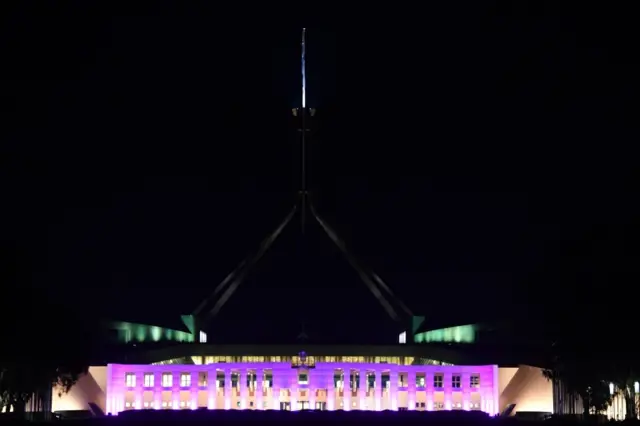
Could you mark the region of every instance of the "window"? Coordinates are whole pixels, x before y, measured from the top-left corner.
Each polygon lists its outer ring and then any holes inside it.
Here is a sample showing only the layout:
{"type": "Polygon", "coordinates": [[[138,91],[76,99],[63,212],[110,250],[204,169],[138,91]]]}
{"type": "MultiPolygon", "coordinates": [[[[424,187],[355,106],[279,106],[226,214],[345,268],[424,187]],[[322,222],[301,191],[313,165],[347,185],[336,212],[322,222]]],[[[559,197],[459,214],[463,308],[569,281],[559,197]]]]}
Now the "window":
{"type": "Polygon", "coordinates": [[[154,374],[152,373],[145,373],[144,376],[144,387],[153,387],[154,385],[154,374]]]}
{"type": "Polygon", "coordinates": [[[399,374],[398,379],[399,377],[399,387],[404,388],[402,387],[407,387],[407,377],[403,374],[399,374]]]}
{"type": "Polygon", "coordinates": [[[461,387],[461,376],[459,375],[453,375],[452,378],[452,388],[456,389],[460,389],[461,387]]]}
{"type": "Polygon", "coordinates": [[[171,387],[173,384],[173,377],[172,373],[163,373],[162,376],[162,387],[171,387]]]}
{"type": "Polygon", "coordinates": [[[126,373],[125,376],[125,386],[128,387],[135,387],[136,383],[136,378],[134,373],[126,373]]]}
{"type": "Polygon", "coordinates": [[[443,410],[444,408],[444,403],[440,402],[434,402],[434,410],[443,410]]]}
{"type": "Polygon", "coordinates": [[[473,388],[479,388],[480,386],[480,376],[476,374],[470,376],[470,387],[473,388]]]}
{"type": "Polygon", "coordinates": [[[180,387],[190,387],[191,385],[191,374],[189,373],[181,373],[180,380],[180,387]]]}
{"type": "Polygon", "coordinates": [[[308,375],[306,374],[300,374],[298,377],[298,383],[301,384],[305,385],[308,384],[308,375]]]}
{"type": "Polygon", "coordinates": [[[420,387],[424,387],[425,385],[425,377],[423,376],[418,376],[417,379],[417,386],[420,387]]]}
{"type": "Polygon", "coordinates": [[[206,387],[207,385],[207,373],[205,372],[199,372],[198,375],[198,386],[201,387],[206,387]]]}
{"type": "Polygon", "coordinates": [[[440,374],[435,374],[434,377],[434,388],[442,388],[443,386],[443,376],[440,374]]]}
{"type": "Polygon", "coordinates": [[[480,403],[476,402],[472,402],[470,405],[471,410],[479,410],[480,408],[480,403]]]}
{"type": "Polygon", "coordinates": [[[206,343],[207,341],[207,334],[205,332],[201,331],[199,333],[199,342],[202,343],[206,343]]]}

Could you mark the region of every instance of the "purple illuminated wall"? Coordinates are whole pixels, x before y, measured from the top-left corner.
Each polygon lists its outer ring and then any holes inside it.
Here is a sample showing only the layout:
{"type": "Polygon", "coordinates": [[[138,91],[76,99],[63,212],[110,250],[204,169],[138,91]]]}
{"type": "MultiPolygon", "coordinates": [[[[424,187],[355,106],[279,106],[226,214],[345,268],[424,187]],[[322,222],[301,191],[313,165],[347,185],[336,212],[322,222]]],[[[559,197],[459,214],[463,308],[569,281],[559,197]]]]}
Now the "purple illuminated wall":
{"type": "Polygon", "coordinates": [[[317,363],[314,369],[305,370],[293,369],[289,363],[220,363],[204,365],[134,365],[112,364],[107,367],[107,412],[114,414],[130,409],[265,409],[388,410],[406,409],[424,411],[461,409],[466,410],[480,410],[496,415],[498,408],[498,367],[494,365],[480,366],[444,366],[424,365],[408,366],[389,364],[347,363],[317,363]],[[230,375],[238,378],[233,384],[230,375]],[[253,378],[248,382],[247,375],[253,378]]]}

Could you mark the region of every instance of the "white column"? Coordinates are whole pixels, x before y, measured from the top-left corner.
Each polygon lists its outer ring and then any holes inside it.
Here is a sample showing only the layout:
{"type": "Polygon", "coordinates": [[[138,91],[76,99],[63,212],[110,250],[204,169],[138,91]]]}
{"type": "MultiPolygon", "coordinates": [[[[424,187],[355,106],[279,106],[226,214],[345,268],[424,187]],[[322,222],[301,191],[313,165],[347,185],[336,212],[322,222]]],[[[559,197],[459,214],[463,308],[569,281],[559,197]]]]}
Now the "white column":
{"type": "MultiPolygon", "coordinates": [[[[494,406],[494,387],[492,381],[492,374],[483,372],[480,376],[480,386],[481,406],[481,410],[491,415],[492,415],[496,412],[497,406],[494,406]]],[[[497,387],[497,381],[496,383],[496,389],[497,387]]]]}
{"type": "Polygon", "coordinates": [[[213,369],[209,368],[207,372],[207,387],[208,409],[214,409],[218,407],[216,407],[217,399],[217,373],[215,368],[213,369]]]}
{"type": "Polygon", "coordinates": [[[273,384],[272,389],[272,401],[274,410],[280,410],[280,390],[281,376],[282,370],[278,370],[272,369],[272,380],[273,384]]]}
{"type": "Polygon", "coordinates": [[[499,412],[499,386],[498,388],[499,380],[499,370],[497,365],[493,365],[492,385],[492,389],[493,411],[492,415],[497,415],[499,412]]]}
{"type": "Polygon", "coordinates": [[[248,372],[246,368],[242,368],[239,372],[238,381],[239,379],[240,399],[240,409],[245,410],[247,407],[247,393],[248,395],[247,386],[248,372]]]}
{"type": "Polygon", "coordinates": [[[481,401],[480,402],[480,407],[481,411],[485,412],[489,412],[487,410],[488,403],[487,405],[487,396],[489,393],[485,386],[482,382],[482,375],[481,378],[481,385],[479,389],[478,389],[480,396],[481,401]]]}
{"type": "Polygon", "coordinates": [[[181,372],[172,372],[172,409],[178,409],[180,408],[179,404],[180,400],[180,384],[181,372]]]}
{"type": "Polygon", "coordinates": [[[470,373],[462,373],[461,376],[462,400],[462,404],[463,410],[470,410],[471,398],[471,377],[470,373]]]}
{"type": "Polygon", "coordinates": [[[335,410],[335,390],[334,373],[334,369],[330,369],[326,372],[327,382],[327,411],[331,411],[335,410]]]}
{"type": "Polygon", "coordinates": [[[393,368],[390,372],[390,384],[389,388],[390,408],[392,410],[397,411],[398,407],[397,401],[398,383],[398,370],[393,368]]]}
{"type": "Polygon", "coordinates": [[[488,386],[483,386],[480,393],[481,397],[481,410],[493,416],[494,409],[493,404],[493,400],[492,396],[493,396],[492,388],[488,386]]]}
{"type": "Polygon", "coordinates": [[[366,405],[367,393],[367,374],[366,370],[359,370],[359,393],[358,391],[359,398],[359,406],[360,410],[364,410],[366,405]]]}
{"type": "Polygon", "coordinates": [[[135,373],[136,377],[135,397],[134,406],[135,409],[142,409],[143,407],[144,380],[144,373],[140,372],[135,373]]]}
{"type": "MultiPolygon", "coordinates": [[[[375,411],[382,411],[382,393],[383,389],[382,380],[382,375],[380,370],[375,370],[375,387],[374,391],[375,411]]],[[[378,364],[377,368],[380,368],[378,364]]]]}
{"type": "Polygon", "coordinates": [[[352,391],[351,384],[352,386],[351,373],[349,366],[343,368],[343,396],[344,394],[343,403],[343,408],[346,412],[351,410],[351,401],[352,391]]]}
{"type": "Polygon", "coordinates": [[[106,370],[106,403],[105,401],[106,407],[106,413],[107,415],[116,413],[115,412],[112,401],[113,399],[114,387],[112,383],[112,365],[108,364],[106,370]]]}
{"type": "Polygon", "coordinates": [[[312,373],[316,372],[312,369],[307,370],[308,392],[309,409],[315,410],[316,396],[317,383],[316,376],[312,373]]]}
{"type": "Polygon", "coordinates": [[[232,393],[232,380],[231,376],[232,372],[230,369],[225,369],[224,372],[225,376],[224,381],[224,408],[227,410],[231,409],[232,393]]]}
{"type": "Polygon", "coordinates": [[[445,403],[444,401],[445,410],[452,410],[452,374],[450,370],[445,370],[443,374],[443,379],[444,397],[445,403]]]}
{"type": "Polygon", "coordinates": [[[154,381],[153,385],[154,393],[154,409],[161,409],[163,387],[162,386],[162,372],[154,372],[154,381]]]}
{"type": "Polygon", "coordinates": [[[194,410],[198,408],[198,402],[199,382],[200,372],[196,371],[191,373],[191,385],[190,389],[191,393],[191,406],[190,408],[194,410]]]}
{"type": "MultiPolygon", "coordinates": [[[[326,390],[328,385],[326,384],[328,383],[327,378],[326,372],[323,370],[314,370],[313,372],[315,376],[314,381],[315,387],[317,391],[319,389],[326,390]]],[[[311,407],[314,408],[315,410],[315,407],[311,407]]]]}
{"type": "Polygon", "coordinates": [[[298,384],[299,378],[298,373],[299,373],[297,369],[290,369],[288,376],[288,383],[291,396],[290,401],[291,411],[297,411],[298,407],[297,405],[298,401],[298,384]]]}
{"type": "Polygon", "coordinates": [[[428,369],[425,373],[425,385],[426,401],[426,405],[427,411],[433,411],[434,407],[434,372],[428,369]]]}
{"type": "Polygon", "coordinates": [[[416,371],[409,370],[407,374],[407,398],[408,410],[416,410],[416,371]]]}
{"type": "Polygon", "coordinates": [[[264,410],[263,395],[263,385],[264,371],[261,369],[256,369],[256,377],[255,400],[255,409],[260,410],[264,410]]]}
{"type": "Polygon", "coordinates": [[[117,390],[113,398],[112,406],[114,407],[114,413],[117,414],[125,410],[125,405],[126,392],[125,387],[125,373],[119,368],[116,373],[112,373],[115,378],[115,383],[117,390]]]}

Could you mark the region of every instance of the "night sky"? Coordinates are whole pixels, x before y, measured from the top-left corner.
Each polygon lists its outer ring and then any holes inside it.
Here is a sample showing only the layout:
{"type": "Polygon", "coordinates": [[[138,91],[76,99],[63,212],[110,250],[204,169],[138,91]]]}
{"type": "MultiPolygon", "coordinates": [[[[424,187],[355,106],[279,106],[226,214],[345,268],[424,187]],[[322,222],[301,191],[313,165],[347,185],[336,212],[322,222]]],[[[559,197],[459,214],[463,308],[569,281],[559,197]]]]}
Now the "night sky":
{"type": "MultiPolygon", "coordinates": [[[[637,286],[638,200],[634,144],[639,72],[632,26],[622,20],[623,11],[510,9],[471,3],[451,9],[424,7],[419,21],[390,20],[384,24],[308,28],[308,105],[318,109],[316,127],[309,140],[309,182],[318,210],[338,231],[359,258],[379,274],[414,311],[439,324],[528,317],[532,323],[575,311],[617,311],[631,304],[611,288],[637,286]]],[[[3,122],[1,160],[3,246],[18,250],[33,277],[31,284],[65,305],[82,303],[101,316],[152,322],[188,313],[272,230],[294,204],[299,182],[299,142],[290,110],[300,105],[300,27],[296,21],[267,28],[227,21],[211,7],[110,10],[72,4],[15,8],[2,25],[3,122]]],[[[296,220],[219,314],[211,339],[222,341],[295,339],[302,327],[314,339],[386,341],[395,337],[396,327],[319,227],[310,221],[303,236],[296,220]]]]}

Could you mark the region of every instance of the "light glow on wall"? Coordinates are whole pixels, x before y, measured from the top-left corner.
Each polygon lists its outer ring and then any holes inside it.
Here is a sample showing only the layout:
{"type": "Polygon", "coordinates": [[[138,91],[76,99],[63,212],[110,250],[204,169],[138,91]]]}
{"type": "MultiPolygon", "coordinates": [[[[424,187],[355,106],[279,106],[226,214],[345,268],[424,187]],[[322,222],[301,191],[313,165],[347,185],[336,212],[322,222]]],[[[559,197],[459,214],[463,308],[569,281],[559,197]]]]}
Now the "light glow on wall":
{"type": "Polygon", "coordinates": [[[414,343],[475,343],[477,331],[477,326],[473,324],[469,325],[458,326],[428,331],[416,334],[414,337],[414,343]]]}
{"type": "MultiPolygon", "coordinates": [[[[465,374],[478,374],[483,384],[481,399],[485,411],[493,413],[499,411],[498,398],[498,380],[495,376],[498,369],[496,365],[473,366],[435,366],[427,365],[405,366],[386,364],[375,367],[367,363],[317,364],[315,369],[309,371],[309,384],[298,388],[298,370],[291,369],[289,363],[258,363],[222,363],[225,380],[223,393],[211,382],[206,392],[199,383],[202,373],[218,374],[217,366],[206,367],[199,365],[139,365],[109,364],[107,374],[106,411],[115,414],[125,410],[148,408],[146,396],[157,404],[162,403],[162,409],[195,409],[199,406],[205,408],[246,409],[250,407],[260,410],[273,405],[273,409],[289,409],[297,412],[301,407],[316,407],[316,392],[324,391],[327,410],[342,409],[368,408],[376,411],[406,409],[413,410],[434,407],[433,395],[427,396],[426,401],[419,401],[414,391],[409,391],[406,399],[396,385],[390,386],[384,378],[371,387],[376,390],[365,397],[362,388],[356,398],[348,392],[348,381],[334,379],[337,374],[342,375],[347,371],[352,375],[359,376],[358,383],[366,383],[364,372],[373,370],[377,379],[390,370],[390,379],[394,384],[398,379],[398,368],[410,369],[406,386],[414,390],[421,374],[435,374],[446,369],[448,377],[461,372],[465,374]],[[238,388],[226,377],[246,377],[257,369],[275,370],[278,383],[284,388],[274,388],[271,395],[264,394],[255,395],[247,394],[245,388],[237,395],[238,388]],[[136,380],[135,389],[126,386],[126,377],[134,374],[140,378],[151,369],[156,376],[177,378],[160,389],[148,390],[142,380],[136,380]],[[192,378],[183,388],[190,388],[190,392],[172,387],[173,383],[182,382],[182,376],[192,378]],[[309,404],[301,405],[302,392],[309,392],[309,404]],[[335,395],[341,386],[345,389],[345,395],[335,395]],[[140,398],[145,392],[146,398],[140,398]]],[[[468,409],[475,406],[471,396],[474,389],[471,380],[465,380],[460,388],[455,385],[453,379],[443,382],[444,403],[438,402],[438,409],[468,409]],[[462,401],[451,400],[452,391],[462,389],[462,401]]]]}
{"type": "Polygon", "coordinates": [[[118,341],[121,343],[143,343],[148,342],[171,341],[186,343],[193,343],[195,340],[194,335],[188,332],[149,325],[118,321],[120,322],[112,322],[108,324],[109,328],[117,331],[118,341]]]}

